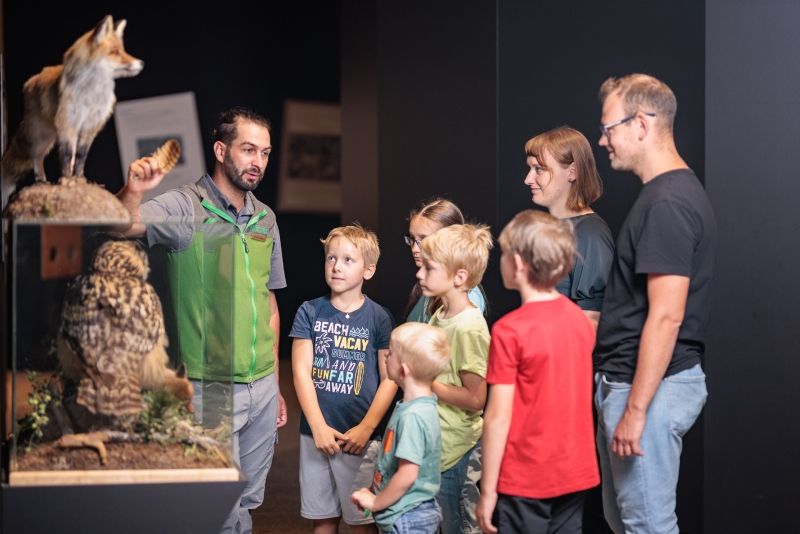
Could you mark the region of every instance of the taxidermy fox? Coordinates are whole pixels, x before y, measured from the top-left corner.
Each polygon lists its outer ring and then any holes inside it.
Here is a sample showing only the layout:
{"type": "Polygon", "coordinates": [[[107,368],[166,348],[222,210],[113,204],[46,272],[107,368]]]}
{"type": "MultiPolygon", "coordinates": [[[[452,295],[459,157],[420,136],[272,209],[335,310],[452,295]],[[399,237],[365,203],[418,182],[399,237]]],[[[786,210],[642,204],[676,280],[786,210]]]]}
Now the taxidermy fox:
{"type": "Polygon", "coordinates": [[[62,176],[82,176],[88,151],[94,139],[110,117],[116,101],[114,91],[116,78],[136,76],[143,69],[143,62],[125,52],[122,38],[126,20],[119,20],[115,23],[109,14],[101,20],[94,29],[81,36],[65,53],[62,65],[49,66],[27,80],[23,87],[24,105],[24,117],[2,160],[2,200],[4,205],[19,178],[32,168],[38,181],[45,181],[44,159],[57,140],[62,176]]]}

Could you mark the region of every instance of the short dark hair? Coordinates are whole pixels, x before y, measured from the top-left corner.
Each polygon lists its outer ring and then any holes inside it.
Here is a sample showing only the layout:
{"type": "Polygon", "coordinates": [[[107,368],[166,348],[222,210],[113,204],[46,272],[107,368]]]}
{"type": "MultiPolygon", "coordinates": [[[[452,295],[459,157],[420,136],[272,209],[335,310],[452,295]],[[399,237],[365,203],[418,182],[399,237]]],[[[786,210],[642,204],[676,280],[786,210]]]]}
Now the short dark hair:
{"type": "Polygon", "coordinates": [[[212,143],[219,141],[227,145],[231,144],[237,135],[237,123],[239,119],[255,123],[264,127],[271,133],[271,125],[268,119],[249,108],[241,107],[235,107],[219,113],[217,121],[217,126],[211,131],[212,143]]]}

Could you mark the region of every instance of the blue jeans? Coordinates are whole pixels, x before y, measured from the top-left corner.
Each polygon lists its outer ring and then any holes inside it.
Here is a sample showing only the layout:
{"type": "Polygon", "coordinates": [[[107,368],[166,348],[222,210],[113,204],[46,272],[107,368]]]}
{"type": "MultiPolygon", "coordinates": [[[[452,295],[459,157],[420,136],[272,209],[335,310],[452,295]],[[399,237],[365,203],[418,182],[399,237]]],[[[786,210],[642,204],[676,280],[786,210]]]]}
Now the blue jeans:
{"type": "Polygon", "coordinates": [[[675,534],[679,532],[675,511],[676,495],[683,435],[690,429],[702,410],[707,396],[705,376],[699,364],[691,368],[663,379],[648,409],[646,422],[640,445],[644,455],[622,458],[613,453],[611,446],[614,433],[626,407],[631,384],[608,381],[602,373],[596,374],[597,388],[595,399],[598,414],[597,443],[602,475],[604,513],[608,524],[616,534],[628,533],[645,534],[649,533],[675,534]]]}
{"type": "Polygon", "coordinates": [[[392,527],[391,534],[436,534],[442,517],[440,509],[435,500],[431,499],[420,504],[408,511],[404,513],[397,519],[392,527]]]}
{"type": "Polygon", "coordinates": [[[477,482],[480,477],[481,450],[479,442],[463,456],[453,467],[441,473],[441,487],[435,499],[441,508],[442,514],[441,534],[464,534],[481,533],[476,517],[476,508],[479,495],[477,487],[477,482]]]}

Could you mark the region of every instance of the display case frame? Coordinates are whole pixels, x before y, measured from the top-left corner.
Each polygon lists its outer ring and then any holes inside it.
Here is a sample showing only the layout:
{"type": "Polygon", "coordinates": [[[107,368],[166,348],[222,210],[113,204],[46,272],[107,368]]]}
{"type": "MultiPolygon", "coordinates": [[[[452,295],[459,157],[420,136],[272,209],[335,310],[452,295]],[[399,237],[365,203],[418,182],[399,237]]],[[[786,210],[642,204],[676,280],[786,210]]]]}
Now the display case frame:
{"type": "MultiPolygon", "coordinates": [[[[202,468],[103,469],[31,470],[20,469],[17,461],[20,450],[18,421],[25,401],[24,374],[27,369],[44,366],[45,372],[53,370],[54,361],[33,362],[29,355],[31,347],[49,336],[51,340],[57,338],[58,316],[66,286],[78,273],[86,274],[93,252],[104,241],[120,238],[119,231],[106,225],[65,223],[44,221],[5,222],[8,228],[7,251],[4,264],[4,308],[6,315],[3,325],[6,334],[4,338],[3,423],[4,431],[3,462],[2,482],[5,489],[19,487],[69,487],[73,486],[118,488],[141,485],[154,487],[165,484],[220,483],[227,487],[243,487],[243,478],[231,457],[232,383],[215,380],[222,399],[211,419],[228,424],[222,449],[226,467],[202,468]],[[35,299],[38,305],[32,307],[30,299],[35,299]]],[[[154,286],[162,301],[166,318],[176,300],[168,295],[167,280],[158,270],[163,250],[145,246],[151,263],[151,274],[148,282],[154,286]]],[[[168,227],[188,224],[186,220],[178,222],[160,221],[149,224],[159,226],[160,231],[173,231],[168,227]]],[[[210,413],[209,402],[204,402],[206,414],[210,413]]],[[[228,266],[220,265],[222,271],[228,270],[228,266]]]]}

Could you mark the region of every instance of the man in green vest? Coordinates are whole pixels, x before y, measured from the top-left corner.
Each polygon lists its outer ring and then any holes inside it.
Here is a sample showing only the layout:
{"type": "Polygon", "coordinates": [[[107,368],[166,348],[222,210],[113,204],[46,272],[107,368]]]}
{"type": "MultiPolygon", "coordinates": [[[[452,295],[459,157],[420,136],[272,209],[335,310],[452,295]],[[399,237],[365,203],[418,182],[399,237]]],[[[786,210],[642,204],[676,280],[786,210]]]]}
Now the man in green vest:
{"type": "Polygon", "coordinates": [[[218,419],[225,410],[224,400],[231,399],[226,386],[232,384],[232,453],[248,481],[239,501],[223,526],[222,532],[252,532],[250,512],[263,502],[266,477],[272,462],[277,428],[287,424],[286,406],[278,387],[278,350],[279,316],[274,290],[286,287],[278,228],[274,212],[252,194],[262,180],[272,150],[268,120],[246,108],[234,108],[220,114],[218,124],[213,133],[214,171],[192,184],[179,187],[142,203],[143,194],[157,187],[165,176],[154,157],[144,157],[130,164],[127,183],[118,196],[134,219],[129,235],[145,235],[150,245],[162,245],[166,250],[166,270],[173,304],[166,315],[171,328],[170,348],[186,365],[189,377],[195,381],[195,409],[201,419],[218,419]],[[224,402],[210,406],[220,390],[224,402]],[[143,221],[162,221],[143,225],[143,221]]]}

